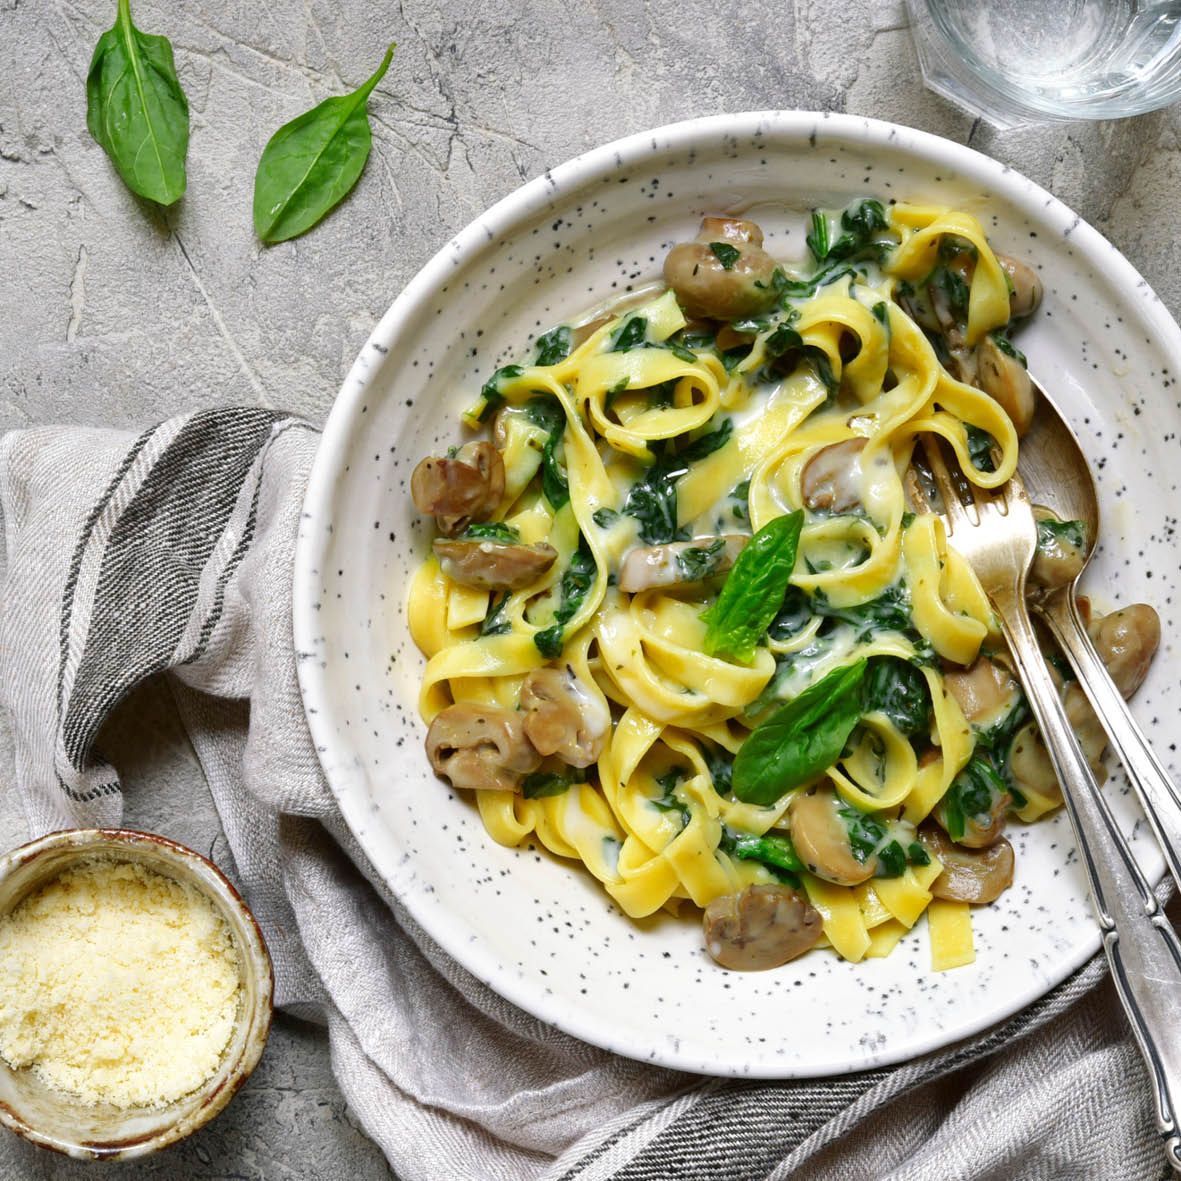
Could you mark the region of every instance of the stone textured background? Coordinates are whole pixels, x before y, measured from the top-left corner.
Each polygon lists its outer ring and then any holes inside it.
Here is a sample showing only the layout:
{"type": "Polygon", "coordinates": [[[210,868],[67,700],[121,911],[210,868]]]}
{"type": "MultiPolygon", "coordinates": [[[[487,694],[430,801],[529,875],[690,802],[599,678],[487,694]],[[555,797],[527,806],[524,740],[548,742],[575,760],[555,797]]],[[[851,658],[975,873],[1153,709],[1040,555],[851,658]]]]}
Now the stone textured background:
{"type": "MultiPolygon", "coordinates": [[[[193,406],[248,402],[284,407],[321,422],[358,347],[399,289],[451,233],[517,185],[586,148],[634,131],[694,115],[778,107],[847,111],[905,123],[964,142],[1018,168],[1071,205],[1122,248],[1175,312],[1181,312],[1181,240],[1176,233],[1181,167],[1181,114],[1161,113],[1118,123],[1043,127],[998,134],[922,89],[900,0],[811,0],[755,5],[699,0],[397,0],[135,0],[137,25],[170,37],[192,110],[188,194],[164,212],[130,196],[85,128],[85,75],[95,40],[113,22],[114,0],[0,0],[0,429],[57,421],[136,427],[193,406]],[[254,166],[266,139],[280,124],[328,95],[352,89],[371,73],[389,40],[399,42],[393,66],[370,102],[375,144],[366,172],[346,205],[304,239],[263,250],[253,237],[250,214],[254,166]]],[[[280,1017],[260,1069],[215,1124],[159,1159],[102,1170],[110,1178],[388,1178],[392,1173],[349,1114],[333,1082],[322,1030],[280,1017]]],[[[230,864],[212,805],[165,688],[150,685],[126,702],[101,744],[125,777],[129,824],[162,832],[230,864]]],[[[93,1177],[92,1169],[39,1152],[6,1135],[0,1139],[0,1179],[93,1177]]],[[[0,848],[28,836],[7,776],[0,778],[0,848]]],[[[11,767],[9,737],[0,726],[0,767],[11,767]]]]}

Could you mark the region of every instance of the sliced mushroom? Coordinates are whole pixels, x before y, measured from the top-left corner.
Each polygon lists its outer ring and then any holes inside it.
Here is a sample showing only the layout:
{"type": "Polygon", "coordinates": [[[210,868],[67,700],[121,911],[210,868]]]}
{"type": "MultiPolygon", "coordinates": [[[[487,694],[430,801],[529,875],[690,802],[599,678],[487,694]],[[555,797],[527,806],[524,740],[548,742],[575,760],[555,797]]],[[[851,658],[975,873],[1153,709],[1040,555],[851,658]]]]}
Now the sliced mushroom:
{"type": "Polygon", "coordinates": [[[874,853],[861,862],[854,854],[846,824],[838,812],[839,801],[832,787],[820,786],[796,796],[789,807],[790,835],[797,853],[809,871],[826,880],[840,885],[853,886],[869,879],[876,872],[878,860],[874,853]]]}
{"type": "Polygon", "coordinates": [[[993,398],[1010,417],[1018,436],[1024,435],[1032,422],[1035,404],[1032,384],[1025,366],[1015,357],[1005,352],[991,335],[987,335],[978,344],[976,350],[977,386],[993,398]]]}
{"type": "Polygon", "coordinates": [[[605,705],[580,684],[571,669],[542,668],[532,671],[526,677],[520,692],[520,704],[524,717],[524,731],[535,749],[543,756],[555,755],[570,766],[585,767],[594,763],[602,752],[610,725],[610,715],[605,705]]]}
{"type": "Polygon", "coordinates": [[[861,505],[861,454],[867,443],[866,438],[853,438],[823,447],[814,453],[803,466],[800,479],[801,497],[805,506],[811,509],[835,513],[849,513],[861,505]]]}
{"type": "Polygon", "coordinates": [[[525,733],[522,714],[498,707],[462,703],[447,707],[436,716],[429,727],[426,742],[426,751],[435,773],[448,778],[456,788],[520,791],[522,777],[540,767],[541,757],[525,733]]]}
{"type": "Polygon", "coordinates": [[[445,574],[457,583],[482,589],[516,590],[528,585],[551,567],[556,559],[557,551],[546,542],[529,545],[485,539],[436,539],[433,544],[433,549],[445,574]]]}
{"type": "Polygon", "coordinates": [[[619,567],[618,588],[625,593],[633,593],[657,587],[691,584],[731,569],[749,539],[741,535],[724,535],[716,537],[700,537],[690,541],[635,548],[628,552],[619,567]]]}
{"type": "Polygon", "coordinates": [[[766,312],[776,302],[773,278],[777,263],[762,247],[762,231],[753,223],[739,219],[706,217],[695,241],[679,243],[670,250],[664,265],[664,278],[687,315],[727,321],[766,312]]]}
{"type": "Polygon", "coordinates": [[[822,933],[822,919],[816,909],[798,892],[784,885],[772,884],[750,885],[737,894],[726,895],[712,900],[704,911],[703,924],[706,949],[713,959],[723,967],[736,970],[763,970],[778,967],[806,952],[818,942],[822,933]]]}
{"type": "Polygon", "coordinates": [[[1040,304],[1043,296],[1043,284],[1034,270],[1026,264],[1003,254],[996,254],[997,261],[1007,276],[1010,287],[1010,315],[1012,319],[1020,319],[1030,316],[1040,304]]]}
{"type": "Polygon", "coordinates": [[[933,896],[943,899],[979,904],[991,903],[1012,884],[1014,865],[1013,849],[1007,839],[1002,838],[984,850],[968,850],[952,842],[941,829],[933,825],[923,825],[919,831],[920,841],[927,850],[942,863],[943,870],[929,887],[933,896]]]}
{"type": "Polygon", "coordinates": [[[1004,665],[986,656],[980,656],[970,667],[963,669],[952,667],[944,673],[944,687],[957,702],[968,722],[980,726],[996,719],[1010,708],[1019,688],[1018,683],[1004,665]]]}
{"type": "Polygon", "coordinates": [[[1159,617],[1154,608],[1146,604],[1133,604],[1091,621],[1088,631],[1098,653],[1121,694],[1129,699],[1142,683],[1159,645],[1161,632],[1159,617]]]}
{"type": "Polygon", "coordinates": [[[500,452],[489,442],[468,443],[453,457],[428,457],[418,464],[411,477],[411,494],[418,512],[435,517],[438,529],[449,537],[461,532],[472,522],[487,520],[498,507],[505,488],[505,470],[500,452]]]}
{"type": "MultiPolygon", "coordinates": [[[[1058,531],[1039,530],[1039,542],[1029,577],[1038,585],[1047,588],[1056,588],[1074,580],[1082,571],[1087,553],[1058,531]]],[[[1061,519],[1051,510],[1042,506],[1033,506],[1036,520],[1058,523],[1061,519]]]]}

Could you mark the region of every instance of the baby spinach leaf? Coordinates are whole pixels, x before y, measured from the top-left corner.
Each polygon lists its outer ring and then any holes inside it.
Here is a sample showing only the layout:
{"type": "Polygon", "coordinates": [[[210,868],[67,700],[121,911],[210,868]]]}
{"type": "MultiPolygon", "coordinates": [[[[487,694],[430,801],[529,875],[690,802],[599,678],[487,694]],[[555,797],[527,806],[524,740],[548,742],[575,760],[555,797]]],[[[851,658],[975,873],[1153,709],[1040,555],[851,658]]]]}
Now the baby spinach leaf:
{"type": "Polygon", "coordinates": [[[103,147],[125,183],[134,193],[165,206],[174,203],[186,189],[185,161],[189,135],[188,102],[177,77],[171,44],[164,36],[144,34],[132,23],[129,0],[119,0],[115,25],[102,34],[94,50],[87,78],[87,126],[94,139],[103,147]]]}
{"type": "Polygon", "coordinates": [[[610,351],[615,352],[625,352],[642,345],[646,342],[648,325],[646,318],[637,315],[630,318],[621,326],[616,335],[610,351]]]}
{"type": "Polygon", "coordinates": [[[803,520],[802,509],[769,522],[755,534],[743,550],[729,573],[716,602],[701,616],[708,624],[704,645],[705,653],[749,663],[757,645],[780,610],[794,566],[803,520]]]}
{"type": "Polygon", "coordinates": [[[953,781],[940,804],[948,835],[955,841],[963,839],[968,821],[989,816],[998,797],[1007,791],[1007,786],[989,757],[975,752],[953,781]]]}
{"type": "Polygon", "coordinates": [[[861,688],[867,665],[865,658],[833,671],[757,725],[738,752],[733,769],[733,792],[743,802],[770,805],[789,791],[810,782],[839,760],[846,742],[861,716],[861,688]]]}
{"type": "Polygon", "coordinates": [[[879,711],[885,714],[905,736],[914,737],[927,733],[930,725],[931,701],[928,686],[920,670],[908,661],[894,657],[874,657],[870,662],[864,685],[864,707],[866,712],[879,711]]]}
{"type": "Polygon", "coordinates": [[[554,772],[538,771],[526,775],[522,782],[522,795],[527,799],[538,799],[563,794],[573,783],[583,781],[572,774],[565,774],[554,772]]]}
{"type": "Polygon", "coordinates": [[[801,873],[805,868],[787,834],[766,834],[760,836],[724,827],[718,849],[740,860],[752,860],[789,873],[801,873]]]}
{"type": "Polygon", "coordinates": [[[562,407],[553,397],[535,397],[526,404],[527,415],[534,424],[547,432],[547,437],[542,449],[542,492],[555,510],[564,506],[570,499],[567,475],[556,455],[556,450],[562,439],[566,428],[566,416],[562,407]]]}
{"type": "Polygon", "coordinates": [[[553,366],[564,360],[571,352],[573,337],[571,329],[565,325],[559,325],[539,337],[536,344],[536,357],[535,364],[539,366],[553,366]]]}
{"type": "Polygon", "coordinates": [[[524,371],[522,366],[515,364],[510,364],[497,369],[482,387],[480,393],[482,404],[478,417],[481,422],[486,421],[492,414],[506,399],[500,389],[501,381],[514,379],[521,376],[524,371]]]}
{"type": "Polygon", "coordinates": [[[481,636],[498,635],[506,634],[511,628],[511,622],[505,617],[504,613],[511,595],[506,591],[498,600],[491,602],[485,617],[481,624],[480,631],[481,636]]]}
{"type": "Polygon", "coordinates": [[[556,659],[561,653],[564,635],[564,626],[577,612],[594,582],[596,571],[594,559],[584,539],[580,538],[580,544],[562,575],[559,586],[560,604],[554,614],[554,623],[534,634],[534,644],[546,659],[556,659]]]}
{"type": "Polygon", "coordinates": [[[718,538],[707,545],[690,547],[676,553],[676,562],[683,579],[688,582],[700,581],[715,573],[722,562],[725,543],[724,538],[718,538]]]}
{"type": "Polygon", "coordinates": [[[733,245],[723,242],[711,242],[708,247],[721,264],[724,270],[731,270],[740,257],[741,252],[733,245]]]}
{"type": "Polygon", "coordinates": [[[347,195],[359,178],[371,150],[371,135],[366,100],[388,70],[395,47],[391,44],[377,70],[359,89],[349,95],[332,97],[280,127],[264,148],[256,173],[253,207],[254,228],[260,240],[273,244],[298,236],[314,226],[347,195]]]}
{"type": "Polygon", "coordinates": [[[602,529],[610,529],[618,519],[620,514],[615,510],[606,507],[602,507],[595,510],[592,515],[592,519],[596,526],[602,529]]]}
{"type": "Polygon", "coordinates": [[[517,542],[520,538],[519,530],[503,522],[481,522],[470,524],[461,535],[462,539],[478,540],[485,539],[509,543],[517,542]]]}
{"type": "Polygon", "coordinates": [[[732,772],[734,756],[723,747],[706,743],[702,748],[702,755],[710,774],[715,792],[723,797],[731,791],[732,772]]]}

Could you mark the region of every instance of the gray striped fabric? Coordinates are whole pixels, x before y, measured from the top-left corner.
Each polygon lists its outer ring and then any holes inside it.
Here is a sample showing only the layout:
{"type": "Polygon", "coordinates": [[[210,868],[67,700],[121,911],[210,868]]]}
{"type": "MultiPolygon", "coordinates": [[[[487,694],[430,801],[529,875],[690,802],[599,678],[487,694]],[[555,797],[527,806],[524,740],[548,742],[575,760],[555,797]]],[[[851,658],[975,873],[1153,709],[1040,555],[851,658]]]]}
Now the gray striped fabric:
{"type": "Polygon", "coordinates": [[[33,835],[59,827],[120,823],[122,800],[117,773],[94,754],[94,741],[111,711],[145,677],[165,676],[202,764],[235,860],[232,866],[267,934],[276,963],[279,1003],[327,1023],[341,1089],[400,1177],[518,1181],[837,1178],[1157,1178],[1166,1173],[1149,1112],[1146,1087],[1099,962],[1092,962],[1045,999],[997,1029],[906,1066],[830,1080],[778,1083],[709,1081],[624,1060],[557,1033],[500,999],[442,954],[377,880],[334,807],[302,719],[291,642],[291,565],[302,496],[317,436],[306,424],[265,410],[226,408],[169,420],[139,435],[77,428],[43,428],[9,434],[0,444],[0,504],[4,517],[6,564],[0,615],[0,693],[14,725],[16,778],[33,835]]]}

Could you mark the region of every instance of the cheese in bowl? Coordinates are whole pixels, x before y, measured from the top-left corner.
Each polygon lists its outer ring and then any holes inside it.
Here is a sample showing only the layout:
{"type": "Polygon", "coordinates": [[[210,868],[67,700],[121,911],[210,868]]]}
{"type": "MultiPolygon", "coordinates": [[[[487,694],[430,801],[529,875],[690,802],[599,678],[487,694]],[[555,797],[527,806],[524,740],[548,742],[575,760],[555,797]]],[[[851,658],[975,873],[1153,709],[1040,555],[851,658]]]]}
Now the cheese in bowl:
{"type": "Polygon", "coordinates": [[[205,858],[159,837],[120,830],[79,830],[53,834],[0,858],[0,1121],[37,1143],[86,1158],[140,1156],[188,1134],[222,1108],[259,1059],[270,1024],[272,982],[270,962],[256,924],[229,882],[205,858]]]}

